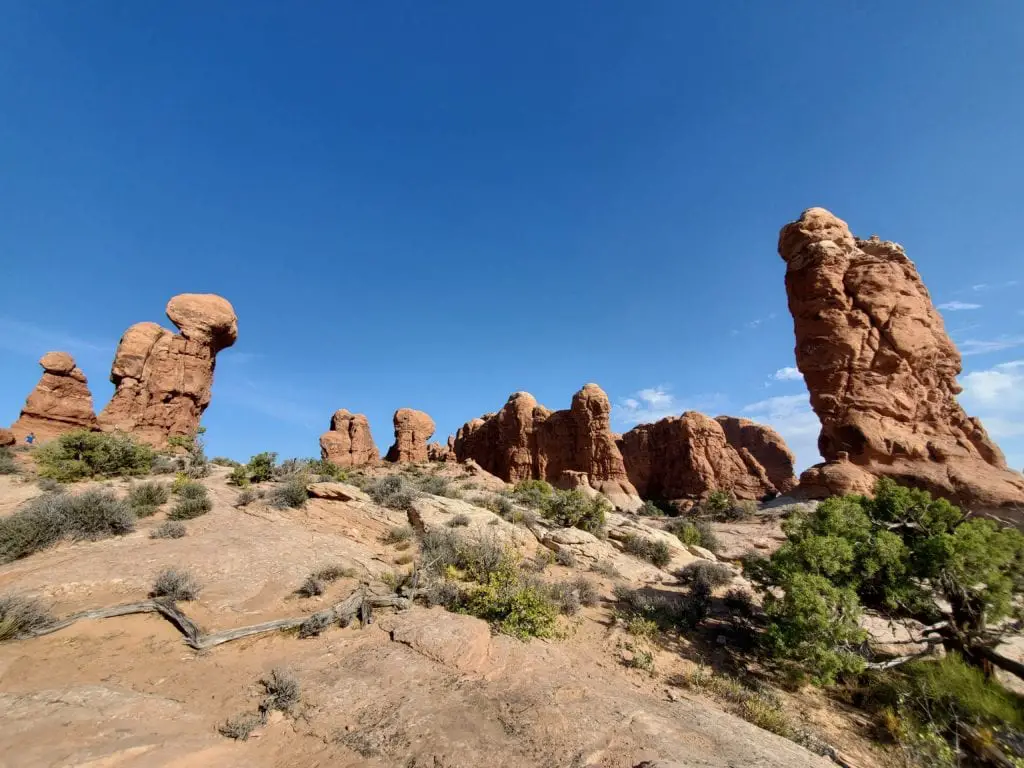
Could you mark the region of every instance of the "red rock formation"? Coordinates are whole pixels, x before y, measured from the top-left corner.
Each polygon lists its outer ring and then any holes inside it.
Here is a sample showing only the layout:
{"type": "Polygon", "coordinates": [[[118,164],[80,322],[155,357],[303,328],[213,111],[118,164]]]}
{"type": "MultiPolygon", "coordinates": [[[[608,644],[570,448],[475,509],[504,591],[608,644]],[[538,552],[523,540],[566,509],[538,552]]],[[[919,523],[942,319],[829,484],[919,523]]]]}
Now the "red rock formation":
{"type": "Polygon", "coordinates": [[[97,429],[97,421],[93,409],[92,398],[85,375],[76,365],[72,356],[64,352],[49,352],[38,361],[45,371],[36,386],[29,395],[18,419],[11,428],[17,441],[22,441],[27,434],[33,433],[38,440],[43,441],[77,429],[97,429]]]}
{"type": "Polygon", "coordinates": [[[393,462],[410,463],[424,462],[428,460],[428,453],[427,442],[433,435],[435,430],[435,424],[427,413],[408,408],[401,408],[395,412],[393,419],[395,439],[386,456],[386,460],[393,462]]]}
{"type": "MultiPolygon", "coordinates": [[[[822,423],[818,449],[828,461],[838,461],[841,453],[848,454],[849,462],[874,476],[889,476],[975,509],[1024,504],[1024,477],[1008,468],[1000,450],[989,438],[980,422],[966,415],[956,400],[961,359],[914,265],[898,244],[873,237],[864,241],[853,236],[846,223],[822,208],[812,208],[780,231],[779,252],[787,264],[786,287],[796,335],[796,358],[811,395],[811,404],[822,423]]],[[[808,486],[827,484],[830,476],[849,480],[848,468],[824,471],[818,466],[806,477],[808,486]]]]}
{"type": "Polygon", "coordinates": [[[17,441],[15,434],[10,430],[6,428],[0,428],[0,448],[6,448],[15,445],[17,441]]]}
{"type": "Polygon", "coordinates": [[[770,429],[746,420],[721,417],[714,419],[690,410],[677,417],[668,417],[655,423],[639,425],[620,437],[619,443],[630,479],[643,498],[698,501],[717,489],[729,491],[737,498],[756,500],[773,496],[794,486],[792,457],[781,438],[770,429]]]}
{"type": "Polygon", "coordinates": [[[331,420],[330,430],[320,437],[321,457],[340,467],[361,466],[377,462],[379,458],[379,453],[371,434],[369,423],[365,415],[352,413],[342,408],[334,413],[331,420]]]}
{"type": "MultiPolygon", "coordinates": [[[[798,484],[794,471],[794,457],[782,437],[773,428],[743,418],[719,416],[715,418],[722,427],[729,444],[739,452],[749,466],[744,449],[764,471],[775,490],[780,494],[787,494],[798,484]]],[[[756,468],[751,468],[752,473],[758,474],[756,468]]]]}
{"type": "Polygon", "coordinates": [[[459,461],[474,460],[486,471],[509,482],[527,479],[544,479],[551,483],[559,482],[565,472],[585,473],[591,487],[604,493],[617,507],[634,510],[641,503],[627,476],[622,458],[610,428],[610,404],[606,394],[596,384],[588,384],[574,395],[570,409],[553,412],[539,405],[530,394],[523,392],[514,393],[500,411],[468,422],[457,433],[453,447],[459,461]]]}
{"type": "Polygon", "coordinates": [[[428,460],[432,462],[455,462],[455,457],[453,449],[454,438],[449,436],[447,445],[443,445],[439,442],[435,441],[428,444],[427,447],[428,460]]]}
{"type": "Polygon", "coordinates": [[[111,371],[111,380],[117,387],[113,397],[99,416],[99,421],[104,430],[122,430],[156,447],[165,445],[168,436],[192,434],[198,427],[200,419],[210,401],[216,353],[234,343],[237,337],[237,319],[230,302],[218,296],[209,294],[184,294],[172,298],[166,308],[167,316],[182,332],[176,335],[154,323],[145,322],[131,326],[120,340],[111,371]]]}

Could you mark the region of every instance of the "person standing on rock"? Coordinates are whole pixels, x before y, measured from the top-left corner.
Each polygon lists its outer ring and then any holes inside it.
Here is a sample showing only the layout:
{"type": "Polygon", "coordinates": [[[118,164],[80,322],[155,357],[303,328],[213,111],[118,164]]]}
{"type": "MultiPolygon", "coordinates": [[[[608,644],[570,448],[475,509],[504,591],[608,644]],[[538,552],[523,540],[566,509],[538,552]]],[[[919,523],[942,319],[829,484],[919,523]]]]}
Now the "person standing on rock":
{"type": "Polygon", "coordinates": [[[35,437],[34,433],[30,432],[26,437],[25,439],[26,443],[30,446],[32,446],[35,441],[35,437]]]}

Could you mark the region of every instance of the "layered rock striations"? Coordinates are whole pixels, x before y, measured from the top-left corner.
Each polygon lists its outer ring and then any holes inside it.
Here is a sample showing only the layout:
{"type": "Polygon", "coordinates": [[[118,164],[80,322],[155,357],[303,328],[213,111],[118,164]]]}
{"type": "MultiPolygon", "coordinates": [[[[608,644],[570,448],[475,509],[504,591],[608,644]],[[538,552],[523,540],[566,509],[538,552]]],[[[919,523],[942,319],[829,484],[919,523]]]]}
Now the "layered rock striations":
{"type": "Polygon", "coordinates": [[[610,403],[606,394],[596,384],[588,384],[574,395],[569,410],[552,411],[540,405],[529,393],[519,392],[512,395],[500,411],[468,422],[458,431],[454,443],[454,452],[459,461],[474,460],[486,471],[509,482],[527,479],[543,479],[553,483],[565,483],[565,473],[583,473],[592,488],[603,493],[620,509],[636,509],[641,503],[627,475],[623,459],[610,428],[610,403]]]}
{"type": "Polygon", "coordinates": [[[154,323],[144,322],[131,326],[120,339],[111,370],[111,380],[117,388],[111,400],[98,417],[102,429],[124,431],[151,445],[164,446],[169,436],[192,434],[199,426],[200,418],[210,402],[216,354],[237,340],[237,318],[231,304],[224,298],[210,294],[182,294],[170,299],[166,309],[167,316],[181,332],[176,334],[154,323]]]}
{"type": "Polygon", "coordinates": [[[26,435],[33,433],[38,440],[43,441],[77,429],[97,429],[97,420],[93,410],[93,403],[86,377],[70,354],[63,352],[49,352],[38,361],[44,372],[36,386],[29,395],[18,419],[10,429],[17,441],[23,441],[26,435]]]}
{"type": "Polygon", "coordinates": [[[361,466],[377,462],[380,458],[378,450],[373,440],[368,420],[364,414],[352,414],[348,410],[342,409],[335,412],[332,417],[329,431],[320,436],[321,457],[340,467],[348,467],[361,466]]]}
{"type": "Polygon", "coordinates": [[[866,473],[874,477],[888,476],[977,509],[1024,505],[1024,477],[1008,468],[1002,454],[978,420],[967,416],[955,398],[962,391],[956,381],[962,361],[914,265],[900,245],[873,237],[863,240],[853,236],[846,223],[823,208],[811,208],[781,230],[777,249],[787,266],[785,282],[796,338],[796,361],[810,392],[812,407],[822,423],[818,449],[831,466],[811,468],[800,481],[804,491],[839,492],[845,487],[863,487],[866,473]]]}

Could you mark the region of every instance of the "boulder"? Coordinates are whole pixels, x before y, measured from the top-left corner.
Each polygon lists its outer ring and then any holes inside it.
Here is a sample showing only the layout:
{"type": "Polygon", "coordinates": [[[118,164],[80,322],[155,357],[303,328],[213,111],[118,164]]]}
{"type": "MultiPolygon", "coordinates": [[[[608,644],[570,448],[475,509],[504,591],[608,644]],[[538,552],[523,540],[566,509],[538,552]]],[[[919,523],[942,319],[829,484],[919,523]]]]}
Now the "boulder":
{"type": "Polygon", "coordinates": [[[308,485],[308,494],[314,498],[336,501],[350,502],[354,501],[371,503],[371,498],[358,487],[339,482],[318,482],[308,485]]]}
{"type": "Polygon", "coordinates": [[[643,498],[699,501],[715,490],[728,490],[738,499],[757,500],[774,496],[781,492],[772,477],[786,488],[793,487],[792,456],[781,437],[768,428],[744,420],[721,417],[714,419],[698,412],[688,411],[677,417],[671,416],[654,423],[639,425],[620,437],[619,444],[630,479],[643,498]],[[756,450],[771,467],[772,475],[755,454],[756,450]],[[726,428],[734,435],[730,441],[726,428]]]}
{"type": "Polygon", "coordinates": [[[610,428],[610,405],[607,395],[595,384],[588,384],[574,395],[569,410],[552,411],[540,405],[528,392],[518,392],[512,395],[500,411],[468,422],[457,433],[454,443],[455,457],[460,461],[474,460],[486,471],[508,482],[517,482],[524,479],[543,479],[552,483],[564,482],[564,472],[583,473],[590,488],[606,494],[618,508],[630,510],[639,508],[641,501],[627,475],[623,459],[610,428]]]}
{"type": "Polygon", "coordinates": [[[198,429],[201,417],[210,402],[216,354],[237,340],[237,319],[230,302],[216,295],[183,294],[171,298],[166,309],[167,316],[182,333],[176,334],[154,323],[145,322],[132,325],[120,340],[111,369],[111,379],[116,392],[97,419],[104,430],[121,430],[155,447],[165,447],[168,437],[190,435],[198,429]]]}
{"type": "Polygon", "coordinates": [[[15,434],[10,429],[4,428],[0,428],[0,447],[9,447],[15,445],[17,441],[15,434]]]}
{"type": "Polygon", "coordinates": [[[811,208],[781,230],[777,250],[786,264],[786,290],[796,338],[796,361],[809,390],[811,405],[822,424],[818,448],[826,461],[841,466],[815,466],[800,480],[805,492],[841,492],[839,487],[865,483],[867,477],[852,470],[839,456],[872,477],[887,476],[977,510],[1024,506],[1024,477],[1007,467],[1004,457],[978,420],[967,416],[955,398],[962,391],[956,380],[962,361],[914,265],[900,245],[874,237],[864,240],[854,237],[846,223],[823,208],[811,208]]]}
{"type": "Polygon", "coordinates": [[[85,375],[76,365],[72,356],[64,352],[49,352],[40,359],[39,363],[43,370],[43,374],[33,391],[29,394],[19,417],[10,430],[15,442],[24,440],[25,436],[31,433],[41,442],[77,429],[97,429],[97,420],[93,410],[92,398],[85,375]]]}
{"type": "Polygon", "coordinates": [[[343,408],[333,414],[330,425],[330,430],[320,436],[321,457],[339,467],[347,467],[362,466],[379,461],[379,452],[373,440],[367,416],[360,414],[353,414],[343,408]]]}
{"type": "Polygon", "coordinates": [[[429,414],[409,408],[401,408],[396,411],[393,418],[395,441],[386,455],[386,460],[401,463],[416,463],[428,461],[428,451],[427,442],[434,435],[435,425],[429,414]]]}

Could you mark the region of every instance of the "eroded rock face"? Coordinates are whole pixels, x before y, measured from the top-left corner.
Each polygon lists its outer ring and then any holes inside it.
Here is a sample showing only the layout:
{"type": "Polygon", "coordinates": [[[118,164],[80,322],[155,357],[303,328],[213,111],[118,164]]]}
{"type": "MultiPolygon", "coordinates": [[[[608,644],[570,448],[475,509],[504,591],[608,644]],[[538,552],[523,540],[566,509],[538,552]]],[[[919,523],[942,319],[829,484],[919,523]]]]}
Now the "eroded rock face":
{"type": "Polygon", "coordinates": [[[166,308],[167,316],[182,331],[179,335],[150,322],[139,323],[127,329],[118,346],[111,371],[111,380],[116,388],[114,396],[98,417],[104,430],[122,430],[154,446],[163,446],[169,436],[190,434],[198,428],[200,419],[210,401],[216,353],[234,343],[237,337],[237,318],[231,305],[226,299],[212,294],[182,294],[171,299],[166,308]]]}
{"type": "Polygon", "coordinates": [[[677,417],[668,417],[652,424],[639,425],[621,436],[619,443],[630,479],[643,498],[699,501],[715,490],[731,491],[737,499],[763,499],[791,489],[795,483],[792,466],[793,459],[782,438],[769,428],[745,420],[728,417],[711,418],[698,412],[688,411],[677,417]]]}
{"type": "Polygon", "coordinates": [[[26,435],[33,433],[38,440],[44,441],[76,429],[97,429],[97,420],[93,410],[92,398],[85,375],[76,365],[72,356],[64,352],[49,352],[38,361],[44,372],[36,387],[29,395],[18,419],[10,428],[16,441],[23,441],[26,435]]]}
{"type": "MultiPolygon", "coordinates": [[[[838,461],[840,453],[848,454],[849,462],[874,476],[889,476],[976,509],[1024,504],[1024,477],[1008,469],[1001,452],[978,421],[966,415],[956,400],[961,359],[914,265],[900,245],[875,237],[865,240],[853,237],[846,223],[822,208],[812,208],[780,231],[779,253],[787,264],[786,287],[796,335],[796,361],[811,394],[811,404],[822,423],[818,449],[828,461],[838,461]]],[[[815,468],[807,481],[826,482],[828,474],[815,468]]],[[[841,478],[850,475],[846,470],[831,473],[841,478]]]]}
{"type": "Polygon", "coordinates": [[[377,462],[379,458],[379,452],[373,440],[368,420],[364,414],[353,414],[343,408],[333,414],[329,431],[320,436],[321,457],[340,467],[361,466],[377,462]]]}
{"type": "Polygon", "coordinates": [[[395,439],[386,456],[387,461],[406,463],[415,463],[428,461],[428,443],[435,430],[435,424],[429,415],[423,412],[408,408],[401,408],[395,412],[393,419],[395,439]]]}
{"type": "Polygon", "coordinates": [[[0,428],[0,447],[9,447],[15,445],[17,441],[15,434],[10,429],[4,428],[0,428]]]}
{"type": "Polygon", "coordinates": [[[454,440],[454,436],[449,436],[447,445],[443,445],[439,442],[435,441],[428,444],[427,447],[428,460],[432,462],[454,462],[455,458],[453,448],[454,440]]]}
{"type": "Polygon", "coordinates": [[[552,411],[540,405],[529,393],[519,392],[512,395],[500,411],[468,422],[457,433],[454,444],[455,455],[459,461],[474,460],[486,471],[509,482],[527,479],[543,479],[553,483],[559,482],[565,472],[585,473],[591,488],[604,493],[617,507],[632,510],[640,505],[640,500],[626,473],[622,457],[610,428],[610,405],[607,395],[595,384],[588,384],[575,394],[568,410],[552,411]]]}

